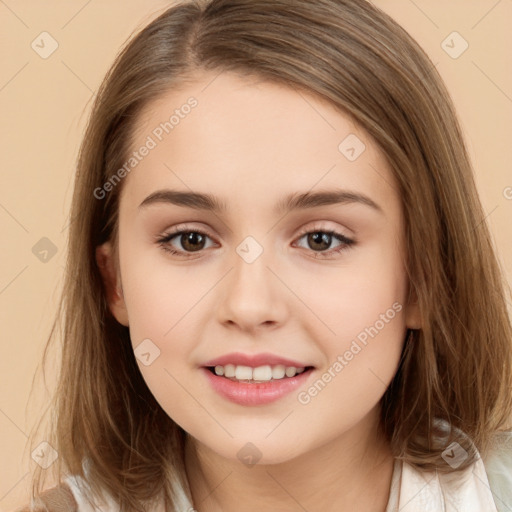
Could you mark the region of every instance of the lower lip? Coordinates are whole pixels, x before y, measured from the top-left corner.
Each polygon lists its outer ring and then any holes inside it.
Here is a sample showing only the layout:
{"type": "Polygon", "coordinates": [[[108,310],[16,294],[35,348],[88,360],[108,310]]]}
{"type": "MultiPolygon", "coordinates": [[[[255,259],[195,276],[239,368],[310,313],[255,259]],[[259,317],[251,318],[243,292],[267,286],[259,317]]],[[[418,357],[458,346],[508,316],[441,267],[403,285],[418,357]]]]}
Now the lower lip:
{"type": "Polygon", "coordinates": [[[287,377],[262,383],[257,383],[237,382],[215,374],[203,367],[201,369],[205,374],[214,390],[223,397],[237,404],[247,406],[253,406],[267,404],[276,401],[297,389],[306,382],[313,370],[309,369],[293,377],[287,377]]]}

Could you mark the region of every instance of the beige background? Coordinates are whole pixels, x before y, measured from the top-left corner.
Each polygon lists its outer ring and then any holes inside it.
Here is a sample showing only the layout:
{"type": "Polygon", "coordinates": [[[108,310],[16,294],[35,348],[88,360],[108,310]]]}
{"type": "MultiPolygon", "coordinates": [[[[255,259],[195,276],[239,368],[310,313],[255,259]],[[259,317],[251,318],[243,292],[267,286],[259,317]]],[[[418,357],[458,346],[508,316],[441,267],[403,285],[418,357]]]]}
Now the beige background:
{"type": "MultiPolygon", "coordinates": [[[[0,511],[10,510],[26,502],[30,471],[34,466],[26,442],[32,425],[47,404],[41,377],[35,382],[37,392],[27,408],[30,389],[50,328],[62,280],[68,211],[72,189],[75,158],[93,94],[120,47],[133,30],[143,26],[171,3],[167,1],[144,2],[140,0],[118,1],[80,0],[54,1],[0,0],[0,47],[2,66],[0,70],[1,146],[0,223],[1,229],[0,306],[2,331],[0,369],[0,511]],[[58,43],[58,49],[45,60],[30,46],[46,30],[58,43]],[[57,254],[48,253],[44,262],[31,251],[44,236],[56,246],[57,254]]],[[[374,4],[386,11],[407,29],[426,50],[446,81],[458,110],[476,171],[478,187],[508,281],[512,283],[512,187],[511,156],[512,73],[507,50],[512,47],[512,0],[375,0],[374,4]],[[453,31],[458,31],[470,46],[455,60],[440,45],[453,31]]],[[[454,51],[460,50],[462,41],[447,39],[454,51]]],[[[52,388],[51,367],[47,387],[52,388]]]]}

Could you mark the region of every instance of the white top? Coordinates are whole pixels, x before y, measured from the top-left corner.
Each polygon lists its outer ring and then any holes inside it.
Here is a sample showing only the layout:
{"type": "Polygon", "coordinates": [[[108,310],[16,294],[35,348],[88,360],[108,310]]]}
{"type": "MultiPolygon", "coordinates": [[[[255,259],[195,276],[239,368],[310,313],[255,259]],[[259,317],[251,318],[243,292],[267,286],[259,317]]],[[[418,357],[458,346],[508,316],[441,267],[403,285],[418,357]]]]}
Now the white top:
{"type": "MultiPolygon", "coordinates": [[[[484,460],[480,457],[470,466],[464,470],[450,473],[423,472],[406,463],[396,460],[392,477],[389,500],[385,512],[512,512],[512,431],[496,433],[494,448],[484,460]]],[[[78,505],[78,512],[114,512],[119,509],[109,495],[103,503],[96,501],[93,508],[86,499],[80,487],[87,484],[81,477],[69,476],[64,480],[69,486],[78,505]]],[[[176,512],[191,512],[195,510],[182,486],[176,488],[180,502],[176,512]]],[[[457,453],[452,450],[449,454],[456,457],[457,453]]]]}

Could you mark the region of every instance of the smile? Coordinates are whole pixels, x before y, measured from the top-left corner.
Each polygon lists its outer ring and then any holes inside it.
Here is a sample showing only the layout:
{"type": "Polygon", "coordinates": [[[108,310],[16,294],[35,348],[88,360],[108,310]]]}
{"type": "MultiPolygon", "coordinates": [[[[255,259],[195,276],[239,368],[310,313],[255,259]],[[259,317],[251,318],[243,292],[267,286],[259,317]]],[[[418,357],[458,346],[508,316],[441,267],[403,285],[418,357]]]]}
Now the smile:
{"type": "Polygon", "coordinates": [[[263,353],[251,354],[239,352],[234,352],[203,362],[200,368],[212,389],[224,399],[243,406],[253,406],[264,405],[279,400],[305,384],[314,372],[315,368],[304,360],[294,360],[274,353],[263,353]]]}
{"type": "Polygon", "coordinates": [[[304,367],[297,368],[293,366],[275,365],[266,365],[253,368],[249,366],[241,365],[228,364],[224,366],[218,365],[209,368],[218,376],[223,376],[232,380],[251,383],[267,382],[273,380],[279,380],[285,378],[290,378],[305,371],[304,367]]]}

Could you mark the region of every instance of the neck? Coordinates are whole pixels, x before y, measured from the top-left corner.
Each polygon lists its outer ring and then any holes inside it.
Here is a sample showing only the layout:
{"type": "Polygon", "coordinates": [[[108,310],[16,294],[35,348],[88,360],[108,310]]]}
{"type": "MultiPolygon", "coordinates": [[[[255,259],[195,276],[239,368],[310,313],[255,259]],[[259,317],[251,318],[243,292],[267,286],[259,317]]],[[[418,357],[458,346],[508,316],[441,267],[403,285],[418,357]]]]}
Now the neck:
{"type": "Polygon", "coordinates": [[[278,464],[245,466],[237,460],[226,459],[188,435],[185,450],[185,466],[196,512],[248,512],[256,510],[279,510],[283,512],[295,512],[301,508],[310,512],[321,511],[346,512],[356,510],[370,510],[374,512],[385,512],[389,496],[394,460],[388,444],[384,439],[378,424],[378,416],[374,413],[371,421],[365,418],[365,425],[359,424],[326,444],[308,451],[291,460],[278,464]]]}

